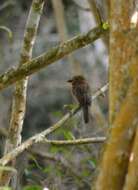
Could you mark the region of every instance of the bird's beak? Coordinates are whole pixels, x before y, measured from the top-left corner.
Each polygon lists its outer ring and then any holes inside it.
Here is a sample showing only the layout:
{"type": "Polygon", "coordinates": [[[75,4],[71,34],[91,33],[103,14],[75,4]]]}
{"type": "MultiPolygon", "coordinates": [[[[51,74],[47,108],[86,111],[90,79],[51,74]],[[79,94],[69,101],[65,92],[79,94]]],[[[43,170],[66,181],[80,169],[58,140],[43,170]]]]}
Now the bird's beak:
{"type": "Polygon", "coordinates": [[[66,82],[71,83],[72,83],[72,79],[71,79],[66,82]]]}

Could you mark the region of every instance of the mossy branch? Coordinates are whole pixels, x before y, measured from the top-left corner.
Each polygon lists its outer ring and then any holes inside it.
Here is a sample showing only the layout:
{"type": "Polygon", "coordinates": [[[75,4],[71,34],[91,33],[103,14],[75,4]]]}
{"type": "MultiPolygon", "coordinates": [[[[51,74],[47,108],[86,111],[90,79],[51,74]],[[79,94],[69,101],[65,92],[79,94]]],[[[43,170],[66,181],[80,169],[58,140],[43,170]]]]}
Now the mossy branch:
{"type": "MultiPolygon", "coordinates": [[[[11,108],[10,125],[8,130],[9,134],[6,140],[4,150],[4,154],[8,153],[9,152],[16,147],[21,144],[21,139],[22,139],[21,135],[23,124],[25,114],[26,106],[26,96],[28,79],[27,77],[22,80],[18,81],[15,85],[15,89],[13,95],[12,104],[11,108]]],[[[32,53],[33,47],[36,37],[39,22],[40,18],[43,8],[44,4],[44,0],[33,0],[32,3],[29,13],[24,34],[24,38],[22,47],[20,55],[19,67],[22,65],[27,64],[28,62],[32,57],[32,53]]],[[[12,176],[10,172],[6,174],[2,172],[0,174],[0,184],[3,185],[8,185],[12,176]]],[[[14,166],[15,162],[11,164],[14,166]]]]}
{"type": "Polygon", "coordinates": [[[22,79],[34,73],[60,59],[64,57],[69,54],[78,49],[86,46],[91,43],[100,38],[100,36],[106,33],[107,33],[108,29],[105,29],[101,26],[99,26],[92,29],[85,34],[82,34],[75,37],[63,43],[62,43],[56,47],[54,47],[43,54],[33,59],[25,64],[24,64],[17,68],[16,69],[12,68],[0,76],[0,90],[1,90],[22,79]]]}

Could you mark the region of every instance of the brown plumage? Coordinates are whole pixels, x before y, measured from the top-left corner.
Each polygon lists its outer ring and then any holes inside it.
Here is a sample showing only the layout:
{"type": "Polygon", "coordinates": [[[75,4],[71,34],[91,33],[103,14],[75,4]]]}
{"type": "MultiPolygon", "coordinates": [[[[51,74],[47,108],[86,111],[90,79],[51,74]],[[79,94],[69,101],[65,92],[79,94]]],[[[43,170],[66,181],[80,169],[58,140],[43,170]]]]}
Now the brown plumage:
{"type": "Polygon", "coordinates": [[[81,107],[82,107],[84,119],[85,123],[88,123],[89,121],[89,107],[91,104],[91,99],[90,88],[88,83],[84,77],[80,75],[76,76],[75,76],[71,79],[66,82],[68,82],[72,84],[72,92],[73,94],[76,98],[81,107]]]}

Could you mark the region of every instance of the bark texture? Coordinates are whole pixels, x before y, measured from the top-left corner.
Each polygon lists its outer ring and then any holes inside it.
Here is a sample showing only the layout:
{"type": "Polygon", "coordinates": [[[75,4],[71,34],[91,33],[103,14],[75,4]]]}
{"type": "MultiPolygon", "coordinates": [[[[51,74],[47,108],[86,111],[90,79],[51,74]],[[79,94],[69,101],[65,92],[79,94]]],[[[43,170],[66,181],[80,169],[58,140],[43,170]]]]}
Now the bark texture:
{"type": "MultiPolygon", "coordinates": [[[[105,190],[110,189],[114,190],[131,189],[135,190],[137,182],[133,183],[133,187],[129,183],[131,179],[125,178],[135,171],[132,168],[131,163],[128,171],[128,167],[131,156],[133,156],[133,150],[136,149],[136,143],[132,150],[132,146],[134,144],[134,140],[136,128],[138,124],[138,79],[137,75],[138,71],[138,63],[137,65],[138,55],[137,51],[138,43],[138,38],[136,29],[131,29],[130,18],[131,13],[133,9],[133,3],[131,0],[127,1],[121,1],[118,4],[116,0],[112,0],[111,3],[110,28],[110,69],[109,78],[110,82],[109,89],[109,111],[110,109],[109,118],[109,124],[111,128],[110,138],[106,146],[102,161],[99,175],[97,179],[96,186],[96,190],[105,190]],[[127,188],[129,184],[132,187],[127,188]]],[[[136,165],[135,158],[134,160],[136,165]]]]}

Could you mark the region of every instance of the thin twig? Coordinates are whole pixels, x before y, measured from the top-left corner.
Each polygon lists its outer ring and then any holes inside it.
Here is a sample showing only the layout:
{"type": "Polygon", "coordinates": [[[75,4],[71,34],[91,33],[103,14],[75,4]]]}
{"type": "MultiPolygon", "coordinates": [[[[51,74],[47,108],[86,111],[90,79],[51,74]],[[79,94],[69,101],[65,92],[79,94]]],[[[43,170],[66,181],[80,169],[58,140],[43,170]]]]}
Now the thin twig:
{"type": "Polygon", "coordinates": [[[64,145],[79,145],[93,143],[103,143],[106,139],[106,137],[93,137],[89,138],[85,138],[72,140],[52,140],[44,139],[43,142],[46,143],[59,146],[64,145]]]}
{"type": "MultiPolygon", "coordinates": [[[[21,153],[25,150],[32,146],[34,144],[44,141],[46,136],[53,132],[59,128],[62,127],[65,122],[66,122],[74,115],[80,110],[80,107],[76,107],[78,108],[73,109],[68,113],[60,120],[55,124],[47,129],[40,133],[35,135],[27,140],[19,146],[18,147],[14,149],[10,152],[3,156],[0,160],[0,165],[5,165],[9,163],[9,162],[15,158],[21,153]]],[[[108,88],[108,84],[107,84],[104,86],[99,90],[92,96],[92,100],[96,99],[97,97],[101,95],[101,93],[106,92],[108,88]]]]}
{"type": "Polygon", "coordinates": [[[100,24],[98,25],[102,24],[103,20],[102,19],[101,14],[98,8],[95,0],[88,0],[89,6],[90,4],[90,9],[92,13],[93,14],[97,24],[100,24]]]}

